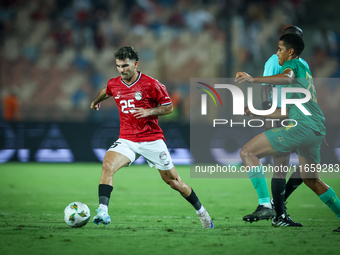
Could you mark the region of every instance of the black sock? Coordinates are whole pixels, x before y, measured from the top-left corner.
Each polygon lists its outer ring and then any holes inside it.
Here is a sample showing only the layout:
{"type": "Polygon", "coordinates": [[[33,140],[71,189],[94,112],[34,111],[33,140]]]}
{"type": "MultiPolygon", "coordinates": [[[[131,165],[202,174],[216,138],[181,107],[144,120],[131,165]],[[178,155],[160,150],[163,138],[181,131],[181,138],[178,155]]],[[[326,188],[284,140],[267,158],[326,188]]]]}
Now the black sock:
{"type": "Polygon", "coordinates": [[[284,197],[286,184],[285,179],[279,179],[273,178],[271,182],[271,186],[273,199],[274,203],[275,209],[277,216],[280,216],[285,213],[284,206],[284,197]]]}
{"type": "Polygon", "coordinates": [[[99,204],[103,204],[108,206],[111,193],[113,189],[114,188],[110,185],[103,184],[99,184],[98,190],[99,200],[99,204]]]}
{"type": "Polygon", "coordinates": [[[286,201],[288,198],[293,192],[296,188],[298,188],[303,181],[300,176],[300,173],[298,172],[294,172],[290,177],[286,185],[286,191],[284,200],[286,201]]]}
{"type": "Polygon", "coordinates": [[[198,198],[193,190],[192,190],[191,194],[187,197],[184,198],[188,201],[188,202],[192,204],[195,209],[195,210],[199,210],[201,207],[202,206],[198,198]]]}

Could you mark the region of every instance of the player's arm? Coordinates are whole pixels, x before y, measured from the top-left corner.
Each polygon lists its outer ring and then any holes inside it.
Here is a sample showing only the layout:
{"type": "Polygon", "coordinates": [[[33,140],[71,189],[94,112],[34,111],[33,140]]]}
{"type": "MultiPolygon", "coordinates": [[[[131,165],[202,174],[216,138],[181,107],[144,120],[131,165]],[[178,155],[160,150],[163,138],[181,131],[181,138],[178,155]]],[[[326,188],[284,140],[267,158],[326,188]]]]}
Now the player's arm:
{"type": "Polygon", "coordinates": [[[99,110],[100,105],[98,104],[101,102],[109,98],[110,96],[106,94],[106,86],[105,88],[101,90],[97,96],[92,102],[90,106],[91,109],[94,110],[99,110]]]}
{"type": "Polygon", "coordinates": [[[291,84],[293,81],[295,76],[293,70],[288,68],[289,69],[285,69],[283,73],[275,75],[262,77],[253,77],[248,74],[244,72],[238,72],[236,75],[235,81],[241,83],[246,81],[250,83],[265,83],[277,85],[284,85],[291,84]]]}
{"type": "Polygon", "coordinates": [[[254,117],[261,117],[275,119],[283,119],[288,118],[288,112],[286,108],[286,114],[284,115],[281,114],[281,108],[277,109],[272,113],[268,115],[257,115],[253,113],[250,111],[248,106],[245,106],[244,110],[244,114],[245,116],[254,117]]]}
{"type": "Polygon", "coordinates": [[[271,94],[272,86],[270,85],[262,85],[261,89],[261,93],[262,105],[263,110],[267,110],[271,108],[272,103],[271,102],[271,94]]]}
{"type": "MultiPolygon", "coordinates": [[[[272,55],[267,61],[264,66],[263,76],[269,76],[273,75],[278,74],[281,72],[281,67],[279,64],[277,55],[272,55]]],[[[272,102],[272,97],[271,99],[272,91],[272,85],[270,84],[264,83],[261,88],[261,92],[262,106],[263,110],[267,110],[271,108],[272,102]]]]}
{"type": "Polygon", "coordinates": [[[145,109],[139,107],[131,109],[134,111],[133,114],[137,119],[144,118],[150,116],[160,116],[170,114],[173,110],[173,105],[171,104],[167,104],[169,105],[160,105],[154,108],[145,109]]]}

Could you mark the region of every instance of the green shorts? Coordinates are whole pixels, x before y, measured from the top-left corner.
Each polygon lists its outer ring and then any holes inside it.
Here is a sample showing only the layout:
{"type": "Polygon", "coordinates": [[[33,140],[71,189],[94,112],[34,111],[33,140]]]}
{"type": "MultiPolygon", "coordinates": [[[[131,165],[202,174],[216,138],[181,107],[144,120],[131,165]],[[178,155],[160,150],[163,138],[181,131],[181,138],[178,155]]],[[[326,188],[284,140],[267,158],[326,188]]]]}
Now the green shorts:
{"type": "Polygon", "coordinates": [[[298,154],[308,160],[312,160],[317,163],[320,163],[321,159],[320,154],[320,149],[323,138],[323,135],[311,129],[306,125],[301,125],[301,124],[294,127],[290,126],[271,129],[264,132],[267,138],[274,149],[278,154],[282,154],[291,152],[296,150],[298,154]]]}

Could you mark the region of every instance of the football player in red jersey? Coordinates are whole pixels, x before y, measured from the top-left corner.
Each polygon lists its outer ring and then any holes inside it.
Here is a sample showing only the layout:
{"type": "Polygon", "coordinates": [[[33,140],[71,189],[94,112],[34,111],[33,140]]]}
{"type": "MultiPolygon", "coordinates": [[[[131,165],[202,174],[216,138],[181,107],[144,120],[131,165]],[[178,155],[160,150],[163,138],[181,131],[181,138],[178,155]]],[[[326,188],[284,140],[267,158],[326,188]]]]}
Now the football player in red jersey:
{"type": "Polygon", "coordinates": [[[182,181],[174,166],[169,152],[165,143],[165,139],[162,131],[158,124],[158,116],[169,114],[173,111],[172,103],[165,86],[157,80],[138,71],[137,70],[139,57],[137,51],[132,47],[122,47],[115,54],[117,69],[121,76],[109,80],[106,87],[100,91],[98,95],[91,104],[90,108],[93,110],[99,110],[100,103],[110,97],[114,98],[118,107],[120,120],[120,132],[119,139],[110,147],[105,155],[102,167],[102,172],[99,187],[99,207],[96,215],[93,220],[96,224],[102,223],[106,225],[112,222],[108,213],[108,206],[111,193],[113,189],[113,176],[120,168],[130,165],[141,155],[146,159],[150,167],[156,167],[159,171],[162,178],[172,188],[178,191],[186,200],[192,204],[196,211],[204,228],[213,228],[214,226],[208,212],[201,204],[195,193],[189,185],[182,181]]]}

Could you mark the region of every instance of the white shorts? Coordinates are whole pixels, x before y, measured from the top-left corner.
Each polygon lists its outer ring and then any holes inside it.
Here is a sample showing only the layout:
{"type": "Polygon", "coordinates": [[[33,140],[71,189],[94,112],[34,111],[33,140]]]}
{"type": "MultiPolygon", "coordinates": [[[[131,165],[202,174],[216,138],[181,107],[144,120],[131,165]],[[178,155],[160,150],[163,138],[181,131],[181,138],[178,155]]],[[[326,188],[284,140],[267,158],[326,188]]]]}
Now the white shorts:
{"type": "Polygon", "coordinates": [[[134,142],[124,139],[118,139],[107,151],[114,151],[122,154],[130,159],[130,165],[141,156],[145,158],[148,163],[150,167],[155,167],[160,170],[170,170],[174,166],[170,154],[164,141],[162,140],[158,140],[150,142],[134,142]]]}

